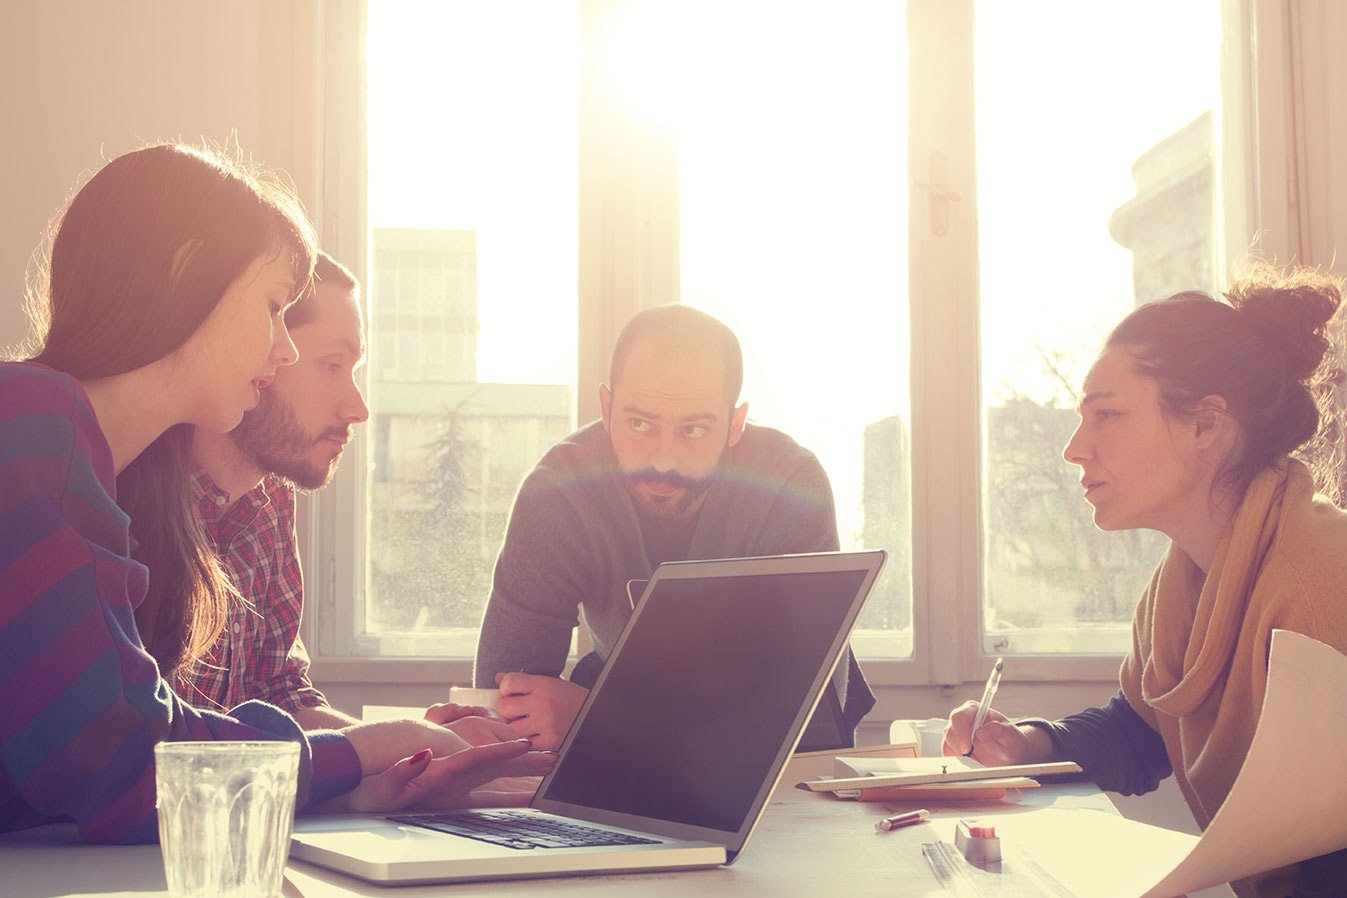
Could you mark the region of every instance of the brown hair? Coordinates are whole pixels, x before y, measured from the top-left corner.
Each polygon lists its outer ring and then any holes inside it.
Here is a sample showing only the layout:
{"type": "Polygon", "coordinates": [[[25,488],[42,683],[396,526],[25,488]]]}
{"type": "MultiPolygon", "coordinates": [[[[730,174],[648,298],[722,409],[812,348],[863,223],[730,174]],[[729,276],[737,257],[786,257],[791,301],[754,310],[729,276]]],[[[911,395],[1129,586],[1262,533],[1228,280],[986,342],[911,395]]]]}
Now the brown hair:
{"type": "Polygon", "coordinates": [[[319,284],[330,284],[340,287],[349,292],[359,293],[359,284],[354,274],[345,266],[338,262],[325,252],[320,250],[316,255],[313,279],[300,301],[293,304],[285,314],[286,326],[291,329],[302,326],[310,321],[314,314],[314,307],[310,302],[319,284]]]}
{"type": "Polygon", "coordinates": [[[1324,328],[1340,304],[1340,284],[1330,275],[1312,268],[1279,269],[1264,263],[1254,266],[1237,278],[1222,302],[1200,292],[1187,292],[1136,309],[1115,328],[1105,345],[1127,350],[1139,372],[1157,382],[1160,404],[1167,415],[1182,420],[1191,417],[1204,397],[1218,395],[1226,401],[1228,415],[1238,424],[1239,442],[1214,481],[1239,497],[1256,474],[1278,458],[1294,452],[1315,435],[1321,421],[1321,406],[1310,386],[1318,382],[1329,345],[1324,328]]]}
{"type": "MultiPolygon", "coordinates": [[[[311,275],[314,246],[311,228],[291,190],[266,173],[223,153],[182,145],[158,145],[128,153],[109,162],[75,195],[57,226],[45,275],[28,301],[39,351],[33,359],[82,380],[112,376],[138,369],[170,354],[191,336],[249,265],[266,254],[289,254],[297,283],[306,285],[311,275]]],[[[131,518],[131,531],[138,544],[132,556],[150,568],[149,594],[135,613],[141,636],[166,676],[200,657],[220,635],[233,591],[214,556],[193,503],[190,486],[190,427],[178,424],[161,435],[117,476],[118,502],[131,518]]]]}

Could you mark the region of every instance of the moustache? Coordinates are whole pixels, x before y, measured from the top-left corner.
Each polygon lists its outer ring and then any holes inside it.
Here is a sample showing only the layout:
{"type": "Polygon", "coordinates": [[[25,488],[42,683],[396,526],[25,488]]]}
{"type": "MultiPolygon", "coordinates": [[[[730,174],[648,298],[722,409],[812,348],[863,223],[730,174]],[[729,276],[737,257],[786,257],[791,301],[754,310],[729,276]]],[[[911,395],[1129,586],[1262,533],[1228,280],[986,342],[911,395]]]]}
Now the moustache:
{"type": "Polygon", "coordinates": [[[673,488],[694,491],[704,489],[709,482],[709,478],[699,478],[689,477],[673,470],[663,472],[650,468],[628,473],[628,480],[632,485],[647,484],[668,486],[673,488]]]}
{"type": "Polygon", "coordinates": [[[323,432],[319,437],[314,440],[315,444],[331,439],[336,440],[347,441],[350,437],[350,430],[347,428],[332,428],[323,432]]]}

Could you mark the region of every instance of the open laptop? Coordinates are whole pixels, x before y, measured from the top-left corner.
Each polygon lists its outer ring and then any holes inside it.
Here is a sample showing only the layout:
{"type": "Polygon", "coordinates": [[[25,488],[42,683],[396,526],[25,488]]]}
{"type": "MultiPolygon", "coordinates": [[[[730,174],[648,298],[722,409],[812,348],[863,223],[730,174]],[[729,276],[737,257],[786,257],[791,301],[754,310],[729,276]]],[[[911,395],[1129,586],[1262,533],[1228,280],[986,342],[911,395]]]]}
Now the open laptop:
{"type": "MultiPolygon", "coordinates": [[[[854,743],[854,735],[846,725],[840,697],[834,685],[824,689],[815,709],[798,741],[796,752],[810,752],[851,747],[854,743]]],[[[649,581],[644,579],[630,579],[625,586],[631,608],[634,610],[637,602],[649,581]]],[[[584,682],[573,672],[570,679],[592,689],[593,682],[584,682]]],[[[595,652],[592,657],[598,658],[595,652]]]]}
{"type": "Polygon", "coordinates": [[[406,884],[702,868],[732,863],[746,844],[846,644],[886,555],[877,551],[666,563],[655,570],[605,667],[559,750],[560,757],[527,808],[370,817],[334,816],[296,819],[290,856],[379,883],[406,884]]]}

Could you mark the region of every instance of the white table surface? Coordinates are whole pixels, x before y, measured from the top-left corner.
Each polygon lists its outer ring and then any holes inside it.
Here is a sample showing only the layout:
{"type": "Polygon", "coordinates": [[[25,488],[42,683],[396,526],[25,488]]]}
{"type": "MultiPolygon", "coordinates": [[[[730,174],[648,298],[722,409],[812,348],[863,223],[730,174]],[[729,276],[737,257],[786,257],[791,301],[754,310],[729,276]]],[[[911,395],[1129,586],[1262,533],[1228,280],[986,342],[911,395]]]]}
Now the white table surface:
{"type": "MultiPolygon", "coordinates": [[[[785,785],[777,791],[742,856],[732,865],[714,870],[393,888],[376,886],[294,860],[288,865],[286,895],[319,898],[342,896],[378,896],[382,898],[419,898],[423,896],[630,895],[638,890],[642,898],[665,896],[850,896],[884,898],[948,898],[921,856],[921,843],[949,837],[954,818],[1025,813],[1044,807],[1092,809],[1117,814],[1108,798],[1091,784],[1078,783],[1027,790],[1006,802],[929,804],[934,822],[880,834],[873,831],[875,819],[915,805],[846,802],[798,791],[785,785]]],[[[53,896],[157,896],[167,894],[158,846],[99,846],[80,842],[72,825],[54,825],[0,836],[0,894],[8,898],[49,898],[53,896]]]]}

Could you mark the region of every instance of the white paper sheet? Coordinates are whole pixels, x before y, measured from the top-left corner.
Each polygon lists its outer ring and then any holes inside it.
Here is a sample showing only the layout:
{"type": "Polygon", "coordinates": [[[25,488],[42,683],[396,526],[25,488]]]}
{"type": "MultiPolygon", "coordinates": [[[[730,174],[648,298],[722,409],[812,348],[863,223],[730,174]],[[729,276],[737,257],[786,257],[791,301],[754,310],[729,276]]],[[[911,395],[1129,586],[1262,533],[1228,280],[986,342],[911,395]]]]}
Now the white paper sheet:
{"type": "Polygon", "coordinates": [[[374,705],[363,705],[362,714],[362,719],[367,722],[378,722],[410,718],[415,719],[422,719],[426,709],[422,707],[406,706],[374,705]]]}
{"type": "Polygon", "coordinates": [[[993,824],[1006,850],[1020,849],[1076,898],[1135,898],[1153,885],[1159,877],[1178,866],[1194,849],[1199,837],[1157,827],[1094,810],[1043,809],[1023,814],[985,817],[983,822],[993,824]]]}
{"type": "Polygon", "coordinates": [[[1094,898],[1166,898],[1238,879],[1347,847],[1347,813],[1343,806],[1347,793],[1347,657],[1328,646],[1299,634],[1277,629],[1272,637],[1268,687],[1249,753],[1227,799],[1200,838],[1086,811],[1046,811],[991,819],[1002,838],[1024,849],[1037,863],[1076,895],[1094,898]]]}
{"type": "Polygon", "coordinates": [[[1347,696],[1347,656],[1324,644],[1300,634],[1276,629],[1272,635],[1267,692],[1249,753],[1229,795],[1190,854],[1142,898],[1162,898],[1237,879],[1347,847],[1347,696]]]}

